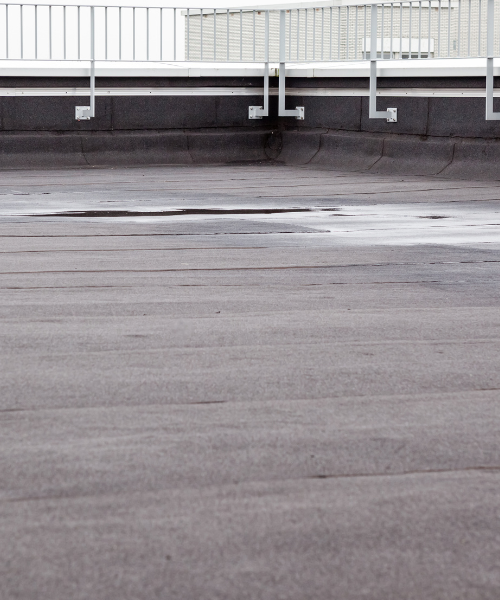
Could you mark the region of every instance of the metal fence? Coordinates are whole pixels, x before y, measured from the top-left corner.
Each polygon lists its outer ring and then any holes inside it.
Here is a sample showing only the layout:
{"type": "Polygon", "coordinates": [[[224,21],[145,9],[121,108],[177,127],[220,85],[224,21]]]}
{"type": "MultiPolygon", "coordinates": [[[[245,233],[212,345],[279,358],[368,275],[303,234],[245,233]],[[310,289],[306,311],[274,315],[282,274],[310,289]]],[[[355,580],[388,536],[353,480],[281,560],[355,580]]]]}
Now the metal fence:
{"type": "MultiPolygon", "coordinates": [[[[382,59],[443,58],[477,57],[486,56],[487,0],[419,0],[378,3],[375,17],[370,4],[365,4],[310,8],[286,9],[284,13],[285,59],[292,62],[341,61],[367,60],[370,53],[372,18],[377,20],[377,58],[382,59]]],[[[186,53],[191,60],[262,61],[264,50],[264,11],[204,9],[186,12],[186,53]]],[[[281,10],[269,10],[270,39],[269,50],[271,61],[279,62],[280,20],[281,10]]],[[[500,15],[500,1],[494,0],[494,12],[497,21],[500,15]]],[[[497,31],[494,42],[496,55],[500,49],[500,35],[497,31]]]]}
{"type": "Polygon", "coordinates": [[[357,61],[370,61],[370,117],[397,120],[397,110],[377,111],[375,107],[377,62],[387,60],[413,60],[485,58],[487,67],[487,119],[498,119],[492,108],[493,78],[493,58],[500,55],[500,0],[392,0],[394,1],[306,8],[260,9],[186,9],[156,6],[146,7],[31,4],[0,4],[0,60],[45,61],[90,61],[90,107],[77,107],[76,118],[87,119],[95,114],[95,63],[101,61],[142,62],[191,62],[195,61],[260,63],[263,67],[264,83],[264,106],[249,108],[249,118],[261,118],[268,115],[269,64],[279,62],[279,115],[304,118],[303,107],[285,110],[285,68],[287,63],[357,61]]]}
{"type": "Polygon", "coordinates": [[[0,4],[0,41],[5,31],[4,43],[0,45],[0,60],[74,60],[123,61],[127,62],[177,60],[183,56],[177,57],[179,24],[181,11],[175,8],[153,7],[136,7],[75,5],[21,4],[0,4]]]}
{"type": "MultiPolygon", "coordinates": [[[[224,9],[181,9],[173,7],[143,7],[33,4],[0,4],[0,60],[91,60],[93,54],[95,60],[130,61],[166,61],[261,62],[265,60],[267,43],[271,62],[280,62],[280,37],[285,37],[285,59],[292,62],[366,60],[371,51],[372,19],[376,20],[376,47],[378,59],[395,59],[485,57],[487,52],[487,31],[490,24],[489,11],[492,2],[492,22],[498,22],[500,15],[500,0],[395,0],[390,2],[278,10],[224,9]],[[266,42],[266,19],[270,35],[266,42]],[[286,25],[280,26],[282,14],[286,25]]],[[[493,43],[495,55],[500,55],[500,28],[496,27],[493,43]]]]}

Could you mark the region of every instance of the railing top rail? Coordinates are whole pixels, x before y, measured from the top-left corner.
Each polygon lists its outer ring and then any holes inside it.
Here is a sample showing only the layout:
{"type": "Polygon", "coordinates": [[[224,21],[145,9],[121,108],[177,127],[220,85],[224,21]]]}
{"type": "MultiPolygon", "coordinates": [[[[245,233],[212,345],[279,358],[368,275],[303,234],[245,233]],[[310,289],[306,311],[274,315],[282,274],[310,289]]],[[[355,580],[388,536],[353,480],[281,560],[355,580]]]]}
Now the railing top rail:
{"type": "Polygon", "coordinates": [[[0,6],[47,7],[114,8],[149,9],[158,9],[204,11],[244,11],[273,12],[281,10],[309,10],[329,8],[336,8],[350,6],[356,6],[361,7],[375,5],[379,6],[386,5],[422,5],[426,6],[430,4],[435,5],[439,4],[443,7],[454,4],[458,4],[460,0],[377,0],[362,2],[351,0],[336,3],[332,2],[327,3],[313,4],[302,3],[296,4],[293,3],[280,5],[248,6],[239,6],[229,5],[200,7],[195,4],[173,5],[147,5],[125,4],[88,4],[56,2],[55,3],[23,2],[0,2],[0,6]]]}
{"type": "MultiPolygon", "coordinates": [[[[68,7],[83,8],[111,8],[152,9],[169,9],[186,10],[191,8],[190,6],[150,5],[117,4],[91,4],[69,3],[49,3],[27,2],[0,2],[0,6],[19,6],[26,7],[30,6],[35,7],[63,7],[70,8],[68,7]]],[[[202,10],[214,10],[206,8],[202,10]]],[[[197,10],[201,10],[198,6],[197,10]]]]}

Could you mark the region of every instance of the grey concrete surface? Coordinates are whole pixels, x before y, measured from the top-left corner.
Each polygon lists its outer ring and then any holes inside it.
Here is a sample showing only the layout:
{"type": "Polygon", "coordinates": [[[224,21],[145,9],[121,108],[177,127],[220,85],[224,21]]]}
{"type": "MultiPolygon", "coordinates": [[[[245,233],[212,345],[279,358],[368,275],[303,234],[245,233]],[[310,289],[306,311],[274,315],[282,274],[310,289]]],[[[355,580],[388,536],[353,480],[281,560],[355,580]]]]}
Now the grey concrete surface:
{"type": "Polygon", "coordinates": [[[0,594],[1,600],[257,600],[497,600],[500,595],[500,237],[500,183],[332,171],[323,166],[255,165],[4,171],[0,173],[0,594]]]}

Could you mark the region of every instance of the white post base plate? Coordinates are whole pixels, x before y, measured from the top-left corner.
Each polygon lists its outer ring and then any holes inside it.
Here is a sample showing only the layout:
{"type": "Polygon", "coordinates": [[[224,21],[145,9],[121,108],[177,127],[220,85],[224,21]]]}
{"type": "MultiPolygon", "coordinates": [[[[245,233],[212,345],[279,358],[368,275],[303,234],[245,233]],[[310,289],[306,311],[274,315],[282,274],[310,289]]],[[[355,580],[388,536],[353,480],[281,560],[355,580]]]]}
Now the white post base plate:
{"type": "Polygon", "coordinates": [[[388,123],[392,123],[397,122],[397,108],[388,108],[387,111],[387,121],[388,123]]]}
{"type": "Polygon", "coordinates": [[[305,116],[304,117],[305,110],[303,106],[297,106],[296,109],[297,112],[296,117],[297,120],[304,120],[305,116]]]}
{"type": "Polygon", "coordinates": [[[88,106],[76,106],[75,109],[75,119],[79,121],[86,120],[90,120],[91,118],[90,111],[90,107],[88,106]]]}
{"type": "Polygon", "coordinates": [[[261,119],[263,118],[263,107],[261,106],[249,106],[249,115],[248,117],[250,120],[261,119]]]}

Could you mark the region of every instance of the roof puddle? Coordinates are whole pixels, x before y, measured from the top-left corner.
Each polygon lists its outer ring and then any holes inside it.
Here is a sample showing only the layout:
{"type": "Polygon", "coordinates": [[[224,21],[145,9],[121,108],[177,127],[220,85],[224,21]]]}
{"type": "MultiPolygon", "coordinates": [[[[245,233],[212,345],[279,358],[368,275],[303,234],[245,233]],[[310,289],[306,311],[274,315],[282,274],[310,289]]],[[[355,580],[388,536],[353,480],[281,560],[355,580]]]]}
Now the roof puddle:
{"type": "Polygon", "coordinates": [[[207,215],[250,215],[273,214],[317,212],[328,212],[341,210],[338,208],[305,208],[296,207],[292,208],[233,208],[193,208],[162,210],[143,211],[125,210],[99,210],[69,211],[32,214],[28,216],[45,217],[82,217],[89,218],[112,217],[143,217],[162,216],[207,215]]]}

